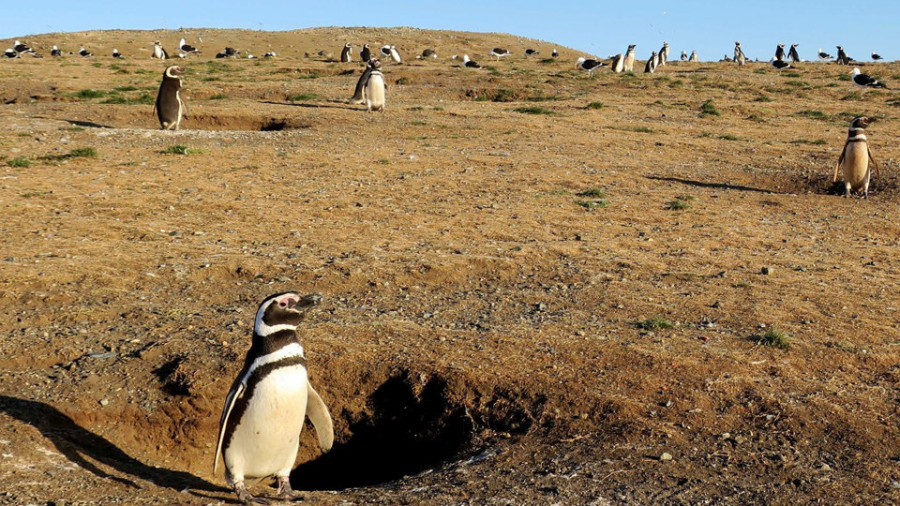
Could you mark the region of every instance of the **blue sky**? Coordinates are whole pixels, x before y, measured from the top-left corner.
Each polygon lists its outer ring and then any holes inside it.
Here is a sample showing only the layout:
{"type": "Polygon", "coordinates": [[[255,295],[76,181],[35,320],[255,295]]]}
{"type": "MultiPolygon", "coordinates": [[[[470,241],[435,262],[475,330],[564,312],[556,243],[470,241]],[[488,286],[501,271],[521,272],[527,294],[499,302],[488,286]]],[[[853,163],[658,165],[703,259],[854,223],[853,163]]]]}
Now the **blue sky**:
{"type": "Polygon", "coordinates": [[[732,54],[734,41],[740,40],[748,57],[769,60],[778,42],[799,43],[801,57],[813,60],[819,47],[834,55],[836,45],[843,45],[851,57],[866,62],[873,49],[889,60],[900,58],[896,25],[900,18],[900,2],[876,0],[856,3],[825,0],[819,2],[731,0],[719,1],[620,1],[612,2],[508,0],[492,2],[466,0],[413,2],[398,0],[355,2],[341,0],[248,2],[187,0],[177,2],[147,1],[119,3],[84,0],[42,0],[33,8],[23,3],[0,18],[0,39],[26,38],[29,34],[100,29],[240,28],[279,31],[321,26],[411,26],[419,28],[508,33],[539,39],[578,49],[589,55],[604,57],[622,51],[634,42],[638,56],[642,60],[668,40],[676,57],[683,50],[697,50],[701,60],[719,60],[725,53],[732,54]]]}

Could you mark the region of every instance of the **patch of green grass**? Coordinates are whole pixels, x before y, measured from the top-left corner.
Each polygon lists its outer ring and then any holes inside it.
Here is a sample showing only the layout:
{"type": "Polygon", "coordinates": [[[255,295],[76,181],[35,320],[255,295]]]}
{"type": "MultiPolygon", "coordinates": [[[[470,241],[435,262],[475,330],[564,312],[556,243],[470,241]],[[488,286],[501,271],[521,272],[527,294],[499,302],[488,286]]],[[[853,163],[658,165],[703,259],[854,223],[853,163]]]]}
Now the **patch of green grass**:
{"type": "Polygon", "coordinates": [[[137,91],[139,89],[136,87],[132,86],[128,85],[130,86],[124,86],[113,88],[113,91],[122,93],[127,92],[133,91],[137,91]]]}
{"type": "Polygon", "coordinates": [[[683,86],[684,85],[684,81],[680,79],[676,79],[667,84],[670,89],[671,88],[679,88],[683,86]]]}
{"type": "Polygon", "coordinates": [[[191,150],[187,146],[181,145],[175,145],[167,147],[159,153],[166,154],[170,154],[185,155],[190,154],[191,150]]]}
{"type": "Polygon", "coordinates": [[[756,341],[764,345],[786,350],[790,348],[790,344],[791,338],[783,332],[773,328],[760,335],[756,336],[756,341]]]}
{"type": "Polygon", "coordinates": [[[810,86],[809,83],[801,80],[789,80],[784,82],[784,84],[790,87],[795,88],[806,88],[810,86]]]}
{"type": "Polygon", "coordinates": [[[304,73],[299,75],[298,78],[301,79],[316,79],[322,77],[322,74],[321,74],[314,72],[310,72],[308,73],[304,73]]]}
{"type": "Polygon", "coordinates": [[[116,94],[117,95],[112,95],[99,103],[103,104],[125,104],[128,102],[126,98],[120,95],[116,94]]]}
{"type": "Polygon", "coordinates": [[[679,196],[675,199],[671,201],[667,202],[667,209],[674,210],[682,210],[687,209],[691,207],[691,201],[695,200],[694,196],[687,195],[685,196],[679,196]]]}
{"type": "Polygon", "coordinates": [[[796,78],[800,78],[801,76],[802,75],[796,72],[785,72],[781,74],[781,75],[785,77],[796,78]]]}
{"type": "Polygon", "coordinates": [[[484,67],[490,74],[496,76],[501,74],[499,70],[494,66],[487,66],[485,67],[484,67]]]}
{"type": "Polygon", "coordinates": [[[715,105],[712,99],[709,99],[703,103],[700,107],[701,112],[701,116],[720,116],[721,114],[715,105]]]}
{"type": "Polygon", "coordinates": [[[584,197],[592,197],[600,199],[605,198],[606,195],[604,191],[598,188],[593,188],[576,193],[577,196],[584,197]]]}
{"type": "Polygon", "coordinates": [[[414,120],[409,123],[409,124],[413,126],[424,126],[428,124],[426,121],[420,120],[414,120]]]}
{"type": "Polygon", "coordinates": [[[574,203],[588,210],[592,210],[598,208],[606,208],[610,205],[609,201],[601,199],[594,200],[575,200],[574,203]]]}
{"type": "Polygon", "coordinates": [[[495,102],[510,102],[515,100],[515,91],[511,89],[504,88],[500,88],[495,95],[492,100],[495,102]]]}
{"type": "Polygon", "coordinates": [[[852,92],[845,95],[841,98],[842,101],[855,100],[860,100],[861,98],[861,94],[857,92],[852,92]]]}
{"type": "Polygon", "coordinates": [[[827,144],[826,140],[822,139],[813,140],[803,139],[797,139],[790,142],[793,144],[797,144],[820,145],[825,145],[827,144]]]}
{"type": "Polygon", "coordinates": [[[552,95],[538,95],[534,96],[528,97],[525,100],[529,102],[537,102],[554,101],[558,101],[562,99],[558,96],[552,95]]]}
{"type": "Polygon", "coordinates": [[[402,77],[401,77],[395,81],[397,85],[407,85],[411,83],[410,79],[408,77],[404,76],[402,77]]]}
{"type": "Polygon", "coordinates": [[[386,158],[382,158],[377,160],[376,159],[376,163],[386,165],[390,164],[390,160],[386,158]]]}
{"type": "Polygon", "coordinates": [[[516,113],[517,112],[524,114],[547,115],[553,114],[553,111],[539,106],[529,106],[527,107],[521,107],[513,109],[516,113]]]}
{"type": "Polygon", "coordinates": [[[596,109],[601,109],[605,106],[602,102],[591,102],[584,108],[587,109],[593,109],[598,110],[596,109]]]}
{"type": "Polygon", "coordinates": [[[86,147],[84,148],[78,148],[73,150],[69,152],[67,156],[71,158],[78,157],[96,157],[98,154],[94,148],[90,147],[86,147]]]}
{"type": "Polygon", "coordinates": [[[753,100],[756,102],[771,102],[775,101],[772,98],[765,95],[762,95],[753,100]]]}
{"type": "Polygon", "coordinates": [[[219,93],[220,94],[216,94],[209,97],[210,100],[221,100],[226,99],[229,97],[225,94],[219,93]]]}
{"type": "Polygon", "coordinates": [[[243,67],[233,66],[227,64],[214,61],[209,61],[205,63],[207,73],[230,73],[243,71],[243,67]]]}
{"type": "Polygon", "coordinates": [[[43,196],[51,193],[52,192],[42,191],[30,191],[32,192],[28,192],[21,194],[21,197],[26,198],[30,198],[43,196]]]}
{"type": "Polygon", "coordinates": [[[796,115],[813,119],[821,120],[825,121],[829,120],[829,116],[825,113],[821,111],[815,110],[802,110],[798,112],[797,111],[796,115]]]}
{"type": "Polygon", "coordinates": [[[676,326],[670,321],[664,318],[660,317],[652,317],[636,323],[637,327],[644,330],[650,330],[671,329],[676,326]]]}
{"type": "Polygon", "coordinates": [[[837,79],[840,81],[851,81],[852,78],[851,77],[849,73],[843,73],[839,75],[838,74],[837,79]]]}
{"type": "Polygon", "coordinates": [[[108,93],[101,90],[87,89],[83,89],[73,93],[69,96],[82,99],[89,99],[100,98],[106,95],[108,93]]]}
{"type": "Polygon", "coordinates": [[[63,130],[73,132],[80,132],[85,130],[85,128],[81,126],[68,126],[70,127],[66,127],[60,128],[63,130]]]}
{"type": "Polygon", "coordinates": [[[736,141],[740,140],[738,137],[731,134],[722,134],[724,135],[719,135],[718,138],[722,140],[736,141]]]}
{"type": "Polygon", "coordinates": [[[288,98],[292,102],[296,101],[300,101],[313,100],[318,98],[318,95],[314,93],[301,93],[303,94],[294,95],[288,98]]]}
{"type": "Polygon", "coordinates": [[[6,165],[10,167],[17,168],[26,168],[32,165],[32,161],[24,157],[18,157],[13,159],[6,161],[6,165]]]}
{"type": "Polygon", "coordinates": [[[423,111],[424,109],[424,107],[420,106],[416,106],[408,108],[407,109],[407,110],[412,111],[423,111]]]}
{"type": "Polygon", "coordinates": [[[547,64],[555,62],[555,59],[553,58],[542,58],[544,59],[540,59],[538,62],[542,64],[547,64]]]}

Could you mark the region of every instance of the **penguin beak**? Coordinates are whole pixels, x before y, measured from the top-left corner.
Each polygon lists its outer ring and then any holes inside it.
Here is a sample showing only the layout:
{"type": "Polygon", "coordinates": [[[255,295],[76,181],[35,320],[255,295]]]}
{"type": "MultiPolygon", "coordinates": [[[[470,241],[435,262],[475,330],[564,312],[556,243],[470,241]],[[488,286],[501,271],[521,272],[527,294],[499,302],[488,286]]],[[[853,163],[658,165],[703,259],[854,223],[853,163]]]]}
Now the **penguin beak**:
{"type": "Polygon", "coordinates": [[[302,297],[298,296],[288,297],[280,302],[280,304],[284,304],[284,308],[298,313],[302,310],[321,304],[322,296],[318,294],[310,294],[302,297]]]}

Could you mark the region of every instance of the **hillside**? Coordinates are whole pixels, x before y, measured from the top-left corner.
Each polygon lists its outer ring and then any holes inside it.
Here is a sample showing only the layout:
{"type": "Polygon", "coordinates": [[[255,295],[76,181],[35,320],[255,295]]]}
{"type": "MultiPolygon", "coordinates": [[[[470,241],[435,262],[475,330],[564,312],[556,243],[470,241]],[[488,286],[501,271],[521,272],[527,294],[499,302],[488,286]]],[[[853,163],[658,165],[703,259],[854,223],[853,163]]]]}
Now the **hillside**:
{"type": "MultiPolygon", "coordinates": [[[[335,27],[274,33],[233,30],[113,31],[38,35],[25,39],[45,57],[0,60],[0,230],[5,238],[0,265],[0,503],[214,504],[235,502],[212,466],[218,420],[228,388],[244,362],[257,303],[269,294],[290,289],[325,297],[301,329],[312,381],[332,411],[337,437],[335,450],[321,458],[307,429],[292,482],[314,504],[681,504],[888,503],[900,501],[900,304],[898,136],[895,91],[854,89],[847,67],[813,62],[780,74],[766,64],[672,63],[653,75],[579,72],[574,50],[536,41],[499,34],[335,27]],[[830,179],[851,119],[860,113],[878,118],[867,134],[879,168],[869,199],[844,199],[830,179]],[[407,61],[385,65],[388,110],[381,115],[347,103],[362,66],[329,61],[347,40],[356,46],[396,44],[407,61]],[[181,132],[160,132],[152,107],[165,63],[148,58],[154,39],[172,47],[182,35],[203,52],[182,60],[187,112],[181,132]],[[276,51],[276,59],[213,59],[227,45],[256,55],[276,51]],[[48,56],[54,43],[66,51],[87,47],[96,57],[48,56]],[[514,54],[498,62],[486,55],[493,46],[507,46],[514,54]],[[451,56],[467,53],[482,69],[463,69],[451,56]],[[439,52],[435,60],[414,60],[425,47],[439,52]],[[528,46],[542,51],[537,58],[523,58],[528,46]]],[[[900,83],[900,63],[863,66],[890,86],[900,83]]],[[[252,491],[268,494],[266,481],[252,491]]]]}

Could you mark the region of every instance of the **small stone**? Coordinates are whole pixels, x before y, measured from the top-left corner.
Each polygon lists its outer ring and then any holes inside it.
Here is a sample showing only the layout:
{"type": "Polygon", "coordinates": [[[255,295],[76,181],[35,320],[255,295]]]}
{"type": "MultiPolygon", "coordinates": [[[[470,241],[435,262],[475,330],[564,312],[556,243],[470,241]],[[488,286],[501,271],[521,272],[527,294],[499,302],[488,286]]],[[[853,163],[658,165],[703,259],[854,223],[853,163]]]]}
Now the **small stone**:
{"type": "Polygon", "coordinates": [[[659,458],[660,461],[669,461],[673,460],[673,456],[669,453],[667,452],[663,452],[659,458]]]}
{"type": "Polygon", "coordinates": [[[99,404],[102,406],[107,406],[110,402],[108,399],[104,398],[99,401],[99,404]]]}
{"type": "Polygon", "coordinates": [[[766,266],[767,267],[762,267],[761,272],[764,275],[769,275],[773,273],[774,269],[774,268],[766,266]]]}

